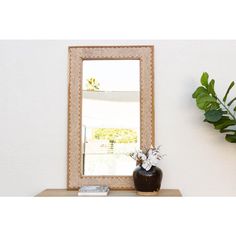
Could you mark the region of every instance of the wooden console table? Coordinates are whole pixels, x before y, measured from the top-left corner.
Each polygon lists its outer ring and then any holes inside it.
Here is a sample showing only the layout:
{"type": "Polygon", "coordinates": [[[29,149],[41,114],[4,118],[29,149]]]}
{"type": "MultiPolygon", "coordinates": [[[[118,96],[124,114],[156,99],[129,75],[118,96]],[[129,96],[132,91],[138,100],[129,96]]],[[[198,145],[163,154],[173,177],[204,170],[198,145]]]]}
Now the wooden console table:
{"type": "MultiPolygon", "coordinates": [[[[47,189],[43,191],[36,195],[36,197],[78,197],[78,191],[74,191],[63,189],[47,189]]],[[[138,196],[138,197],[141,195],[137,195],[136,191],[134,190],[110,190],[108,197],[131,197],[138,196]]],[[[181,192],[177,189],[162,189],[155,195],[150,196],[153,197],[180,197],[182,196],[181,192]]]]}

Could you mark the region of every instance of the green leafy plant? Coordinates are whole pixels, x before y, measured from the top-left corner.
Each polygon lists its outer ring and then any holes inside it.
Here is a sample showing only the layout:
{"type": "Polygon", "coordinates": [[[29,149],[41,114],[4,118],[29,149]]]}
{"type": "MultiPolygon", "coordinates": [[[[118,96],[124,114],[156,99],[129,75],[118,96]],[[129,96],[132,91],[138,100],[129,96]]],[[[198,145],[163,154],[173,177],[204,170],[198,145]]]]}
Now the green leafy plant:
{"type": "Polygon", "coordinates": [[[114,143],[136,143],[137,141],[137,133],[135,130],[131,129],[127,129],[109,128],[95,128],[93,131],[93,139],[104,140],[109,140],[109,142],[114,143]]]}
{"type": "Polygon", "coordinates": [[[87,85],[87,90],[92,91],[98,91],[100,88],[100,83],[95,79],[97,78],[91,78],[87,79],[87,83],[86,87],[87,85]]]}
{"type": "Polygon", "coordinates": [[[229,86],[223,98],[224,99],[220,99],[216,93],[214,88],[215,84],[215,80],[211,79],[209,82],[209,76],[207,72],[204,72],[201,77],[201,86],[198,87],[192,95],[193,98],[196,99],[196,103],[197,107],[205,112],[204,114],[205,118],[204,121],[209,123],[213,125],[215,129],[220,131],[222,133],[226,133],[225,139],[229,142],[236,143],[236,119],[235,115],[236,107],[233,103],[236,101],[236,97],[227,102],[228,95],[230,91],[233,87],[235,83],[232,81],[229,86]]]}

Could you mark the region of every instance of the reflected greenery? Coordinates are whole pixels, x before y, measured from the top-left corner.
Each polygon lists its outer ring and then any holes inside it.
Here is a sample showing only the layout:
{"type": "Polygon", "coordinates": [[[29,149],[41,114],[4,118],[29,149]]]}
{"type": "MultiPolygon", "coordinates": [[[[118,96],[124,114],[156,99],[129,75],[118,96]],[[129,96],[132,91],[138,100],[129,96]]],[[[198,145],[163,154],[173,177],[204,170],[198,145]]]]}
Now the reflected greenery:
{"type": "Polygon", "coordinates": [[[136,143],[137,141],[137,133],[135,130],[131,129],[126,129],[108,128],[96,128],[94,129],[93,130],[93,136],[92,134],[93,139],[100,140],[109,140],[110,143],[136,143]]]}

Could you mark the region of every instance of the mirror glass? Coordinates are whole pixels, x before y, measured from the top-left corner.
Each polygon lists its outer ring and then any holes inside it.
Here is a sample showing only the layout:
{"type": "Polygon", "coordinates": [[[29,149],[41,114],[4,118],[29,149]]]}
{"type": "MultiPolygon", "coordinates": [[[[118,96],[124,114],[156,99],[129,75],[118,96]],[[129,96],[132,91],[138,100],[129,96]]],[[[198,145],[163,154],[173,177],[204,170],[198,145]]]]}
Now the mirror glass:
{"type": "Polygon", "coordinates": [[[136,165],[135,161],[128,154],[140,148],[140,60],[84,60],[83,62],[82,119],[83,175],[127,175],[131,175],[136,165]]]}

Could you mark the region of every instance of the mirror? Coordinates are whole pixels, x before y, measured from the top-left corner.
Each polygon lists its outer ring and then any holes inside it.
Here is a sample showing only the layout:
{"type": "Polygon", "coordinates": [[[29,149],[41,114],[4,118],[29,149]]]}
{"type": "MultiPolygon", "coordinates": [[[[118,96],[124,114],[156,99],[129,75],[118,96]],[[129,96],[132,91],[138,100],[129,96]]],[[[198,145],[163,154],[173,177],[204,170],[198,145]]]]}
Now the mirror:
{"type": "Polygon", "coordinates": [[[75,190],[82,186],[89,185],[107,185],[111,189],[134,189],[132,173],[136,165],[135,161],[128,156],[129,152],[133,151],[137,148],[149,148],[151,145],[155,146],[154,135],[154,47],[150,45],[134,45],[130,46],[73,46],[69,47],[69,72],[68,95],[68,139],[67,190],[75,190]]]}
{"type": "Polygon", "coordinates": [[[83,175],[109,175],[113,176],[126,175],[131,175],[135,167],[135,161],[128,154],[140,148],[140,60],[83,60],[82,104],[82,137],[83,175]]]}

